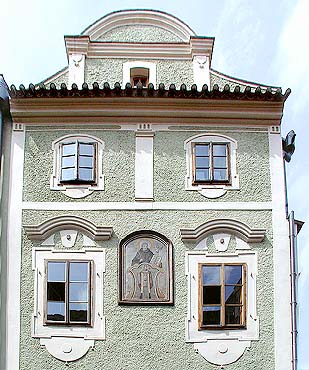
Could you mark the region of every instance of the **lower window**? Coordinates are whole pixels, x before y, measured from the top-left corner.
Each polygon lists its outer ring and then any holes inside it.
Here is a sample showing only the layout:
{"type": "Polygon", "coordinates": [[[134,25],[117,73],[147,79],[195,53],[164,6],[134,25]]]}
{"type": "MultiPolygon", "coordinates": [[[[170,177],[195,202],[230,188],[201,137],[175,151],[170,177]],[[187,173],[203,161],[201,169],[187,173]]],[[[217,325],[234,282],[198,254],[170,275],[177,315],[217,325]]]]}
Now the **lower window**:
{"type": "Polygon", "coordinates": [[[199,265],[199,330],[206,329],[227,329],[240,328],[245,326],[245,310],[246,304],[245,300],[246,284],[246,264],[199,264],[199,265]]]}
{"type": "Polygon", "coordinates": [[[46,260],[46,297],[45,324],[66,324],[91,325],[91,303],[92,273],[92,261],[68,260],[58,261],[60,260],[46,260]]]}

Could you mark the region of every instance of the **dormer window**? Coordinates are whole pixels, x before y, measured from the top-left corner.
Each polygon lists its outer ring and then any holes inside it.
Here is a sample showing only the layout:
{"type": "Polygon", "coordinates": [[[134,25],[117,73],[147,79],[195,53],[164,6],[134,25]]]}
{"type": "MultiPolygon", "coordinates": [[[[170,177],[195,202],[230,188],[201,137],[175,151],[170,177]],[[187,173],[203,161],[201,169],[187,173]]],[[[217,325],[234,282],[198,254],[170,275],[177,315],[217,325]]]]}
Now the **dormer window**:
{"type": "Polygon", "coordinates": [[[136,68],[131,68],[130,71],[130,82],[133,87],[136,87],[138,83],[141,83],[143,87],[147,87],[149,83],[149,68],[144,68],[138,67],[136,68]]]}
{"type": "Polygon", "coordinates": [[[156,89],[156,64],[152,62],[138,61],[131,61],[123,63],[123,89],[128,82],[135,88],[140,81],[143,87],[147,87],[151,82],[156,89]]]}

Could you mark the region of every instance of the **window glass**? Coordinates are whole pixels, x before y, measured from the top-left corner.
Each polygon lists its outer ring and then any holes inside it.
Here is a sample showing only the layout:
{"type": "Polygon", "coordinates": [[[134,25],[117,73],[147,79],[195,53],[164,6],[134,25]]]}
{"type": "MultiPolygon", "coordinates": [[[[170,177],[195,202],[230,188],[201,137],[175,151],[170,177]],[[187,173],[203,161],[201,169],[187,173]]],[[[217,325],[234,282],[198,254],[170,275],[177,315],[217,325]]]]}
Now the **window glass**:
{"type": "Polygon", "coordinates": [[[82,167],[88,167],[92,168],[93,166],[93,157],[81,156],[79,158],[79,166],[82,167]]]}
{"type": "Polygon", "coordinates": [[[61,179],[62,181],[66,181],[75,180],[76,179],[75,172],[75,168],[63,168],[61,172],[61,179]]]}
{"type": "Polygon", "coordinates": [[[62,149],[62,154],[63,156],[74,155],[76,154],[76,143],[72,143],[68,144],[63,144],[62,149]]]}
{"type": "Polygon", "coordinates": [[[47,266],[47,298],[46,313],[47,321],[58,322],[58,321],[67,323],[76,322],[87,324],[89,323],[90,315],[90,267],[90,261],[64,261],[60,262],[48,261],[47,266]],[[69,318],[66,317],[66,312],[69,312],[69,318]]]}
{"type": "Polygon", "coordinates": [[[94,146],[91,142],[90,144],[80,143],[79,146],[79,154],[82,155],[86,155],[93,156],[94,154],[94,146]]]}
{"type": "Polygon", "coordinates": [[[224,328],[231,326],[239,326],[243,325],[243,310],[245,303],[243,293],[244,288],[243,275],[244,265],[234,265],[223,264],[219,265],[201,265],[200,274],[201,272],[199,289],[200,299],[199,320],[201,328],[214,325],[224,328]]]}
{"type": "Polygon", "coordinates": [[[76,157],[74,156],[70,156],[66,157],[62,157],[62,168],[69,167],[75,167],[76,159],[76,157]]]}

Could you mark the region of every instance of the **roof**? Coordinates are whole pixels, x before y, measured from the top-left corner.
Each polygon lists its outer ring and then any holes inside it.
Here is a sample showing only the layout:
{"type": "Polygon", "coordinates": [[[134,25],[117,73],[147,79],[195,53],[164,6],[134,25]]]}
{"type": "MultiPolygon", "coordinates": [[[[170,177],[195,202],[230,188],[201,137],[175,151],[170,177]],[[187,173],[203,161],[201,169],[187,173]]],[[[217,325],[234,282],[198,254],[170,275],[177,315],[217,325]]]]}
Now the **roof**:
{"type": "Polygon", "coordinates": [[[148,87],[144,87],[140,84],[137,88],[133,88],[129,82],[122,90],[120,83],[116,83],[112,89],[107,82],[100,86],[97,82],[94,82],[90,88],[85,82],[80,90],[75,83],[70,90],[65,83],[62,83],[59,88],[52,82],[48,89],[43,83],[37,86],[30,84],[28,88],[21,84],[18,90],[13,84],[9,91],[11,98],[23,98],[27,99],[34,98],[57,98],[74,97],[78,98],[83,97],[129,97],[176,98],[199,99],[241,100],[269,101],[284,102],[290,94],[291,90],[287,89],[283,95],[281,88],[273,88],[269,87],[265,90],[259,86],[256,87],[246,86],[243,90],[239,85],[231,86],[227,83],[222,89],[216,84],[210,89],[205,84],[200,92],[195,84],[188,88],[184,83],[178,90],[173,83],[167,89],[162,83],[158,85],[158,89],[155,89],[153,84],[149,84],[148,87]]]}

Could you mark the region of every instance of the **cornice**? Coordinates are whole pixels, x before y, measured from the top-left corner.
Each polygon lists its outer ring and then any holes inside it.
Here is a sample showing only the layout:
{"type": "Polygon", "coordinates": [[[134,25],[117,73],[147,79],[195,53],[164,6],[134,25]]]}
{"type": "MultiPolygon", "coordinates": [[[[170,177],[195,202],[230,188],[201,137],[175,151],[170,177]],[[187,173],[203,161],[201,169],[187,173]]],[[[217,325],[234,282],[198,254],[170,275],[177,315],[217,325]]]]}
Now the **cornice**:
{"type": "Polygon", "coordinates": [[[24,225],[24,228],[28,237],[30,240],[43,241],[51,235],[59,231],[64,230],[76,230],[86,234],[92,239],[96,241],[101,240],[108,240],[112,237],[113,227],[103,227],[94,225],[93,223],[87,220],[80,217],[68,215],[54,217],[36,225],[24,225]]]}
{"type": "Polygon", "coordinates": [[[217,219],[205,223],[201,225],[194,229],[184,229],[186,228],[180,230],[181,237],[183,241],[192,242],[196,243],[207,236],[211,234],[218,233],[229,233],[233,234],[237,236],[243,240],[248,243],[255,243],[262,242],[265,236],[266,229],[252,229],[245,224],[239,221],[228,219],[217,219]]]}
{"type": "Polygon", "coordinates": [[[214,43],[214,38],[207,38],[191,37],[188,42],[178,43],[144,43],[122,42],[113,42],[91,41],[89,36],[65,36],[65,41],[67,56],[71,54],[78,53],[86,55],[87,58],[122,58],[147,59],[183,59],[192,60],[193,57],[199,55],[205,55],[211,57],[214,43]]]}

